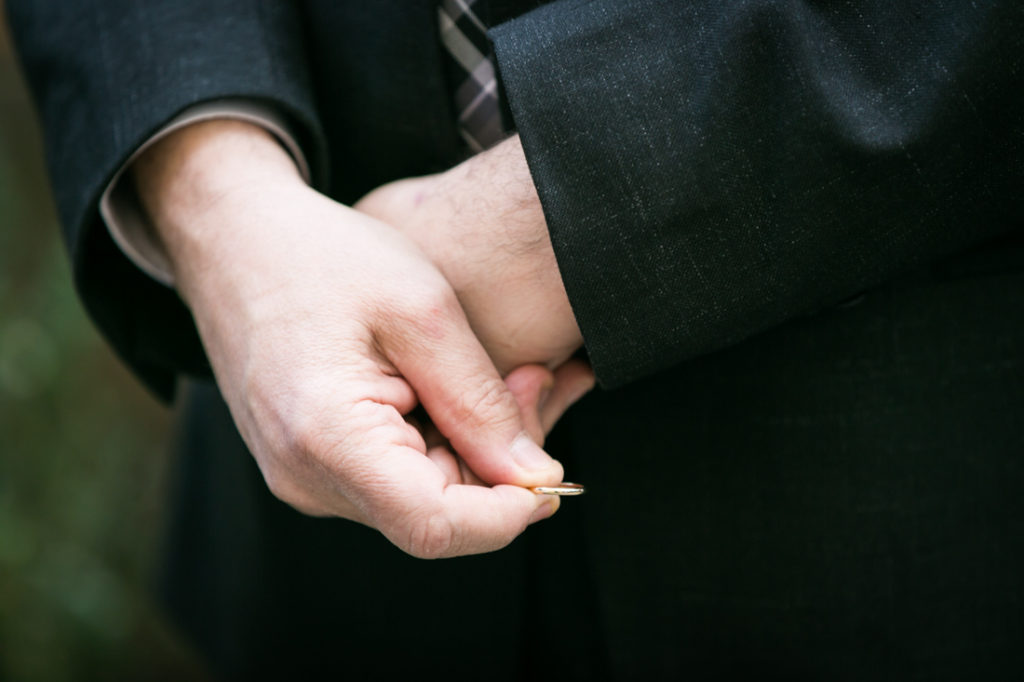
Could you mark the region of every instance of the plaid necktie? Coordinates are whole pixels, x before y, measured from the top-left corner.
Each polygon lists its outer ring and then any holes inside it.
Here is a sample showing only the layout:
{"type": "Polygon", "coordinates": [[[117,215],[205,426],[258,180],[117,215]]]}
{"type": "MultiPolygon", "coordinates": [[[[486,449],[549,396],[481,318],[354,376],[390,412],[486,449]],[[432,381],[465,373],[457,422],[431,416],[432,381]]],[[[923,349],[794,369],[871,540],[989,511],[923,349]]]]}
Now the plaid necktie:
{"type": "Polygon", "coordinates": [[[492,52],[486,36],[486,27],[479,17],[481,7],[485,4],[485,0],[443,0],[438,8],[441,41],[446,49],[452,81],[459,132],[473,151],[479,152],[501,140],[504,135],[492,52]]]}

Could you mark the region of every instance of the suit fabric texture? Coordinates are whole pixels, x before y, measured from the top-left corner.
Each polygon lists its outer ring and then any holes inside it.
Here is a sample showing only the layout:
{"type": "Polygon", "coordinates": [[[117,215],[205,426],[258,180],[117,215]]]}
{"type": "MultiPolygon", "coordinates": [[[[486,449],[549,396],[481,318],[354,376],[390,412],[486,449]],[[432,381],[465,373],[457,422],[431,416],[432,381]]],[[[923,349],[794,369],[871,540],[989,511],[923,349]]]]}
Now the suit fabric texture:
{"type": "Polygon", "coordinates": [[[1024,671],[1024,456],[1024,154],[1024,11],[1014,2],[695,2],[623,0],[493,2],[490,32],[507,101],[540,196],[562,276],[602,388],[574,408],[553,433],[550,448],[591,491],[499,553],[438,563],[406,558],[370,529],[301,516],[269,496],[218,395],[190,316],[173,292],[147,279],[114,247],[97,214],[98,195],[131,152],[178,113],[200,102],[238,96],[267,103],[287,117],[311,163],[316,188],[345,203],[389,180],[441,170],[463,159],[436,34],[435,1],[277,3],[252,0],[142,4],[119,0],[68,3],[8,1],[11,25],[45,130],[53,186],[83,303],[116,350],[153,390],[168,398],[180,387],[179,481],[162,589],[169,611],[226,678],[354,672],[371,677],[439,670],[457,678],[521,679],[551,668],[576,679],[1014,679],[1024,671]]]}

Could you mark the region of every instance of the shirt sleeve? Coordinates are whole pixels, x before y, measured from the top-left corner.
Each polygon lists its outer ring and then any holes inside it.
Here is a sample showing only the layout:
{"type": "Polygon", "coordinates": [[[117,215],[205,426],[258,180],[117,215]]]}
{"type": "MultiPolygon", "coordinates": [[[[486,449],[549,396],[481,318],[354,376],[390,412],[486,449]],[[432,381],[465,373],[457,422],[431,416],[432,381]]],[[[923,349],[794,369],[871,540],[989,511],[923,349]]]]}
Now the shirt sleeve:
{"type": "Polygon", "coordinates": [[[245,121],[262,127],[272,134],[293,158],[300,173],[308,184],[311,180],[309,166],[301,149],[284,119],[268,106],[240,99],[226,99],[196,105],[181,113],[139,147],[117,171],[100,198],[100,212],[113,240],[128,259],[154,280],[170,288],[174,285],[172,269],[167,255],[155,234],[152,226],[139,202],[133,184],[123,175],[133,162],[149,147],[168,135],[191,124],[214,119],[231,119],[245,121]]]}

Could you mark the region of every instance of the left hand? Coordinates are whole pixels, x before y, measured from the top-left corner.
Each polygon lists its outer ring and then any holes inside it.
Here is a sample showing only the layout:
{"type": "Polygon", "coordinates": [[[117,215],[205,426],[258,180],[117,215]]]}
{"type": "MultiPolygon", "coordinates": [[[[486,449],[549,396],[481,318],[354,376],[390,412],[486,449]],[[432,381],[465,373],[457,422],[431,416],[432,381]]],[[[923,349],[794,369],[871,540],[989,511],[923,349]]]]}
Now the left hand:
{"type": "Polygon", "coordinates": [[[554,368],[566,361],[583,342],[560,277],[544,217],[517,135],[443,173],[393,182],[376,189],[353,207],[395,227],[410,237],[446,277],[463,307],[472,328],[498,369],[504,374],[518,366],[535,363],[554,368]]]}

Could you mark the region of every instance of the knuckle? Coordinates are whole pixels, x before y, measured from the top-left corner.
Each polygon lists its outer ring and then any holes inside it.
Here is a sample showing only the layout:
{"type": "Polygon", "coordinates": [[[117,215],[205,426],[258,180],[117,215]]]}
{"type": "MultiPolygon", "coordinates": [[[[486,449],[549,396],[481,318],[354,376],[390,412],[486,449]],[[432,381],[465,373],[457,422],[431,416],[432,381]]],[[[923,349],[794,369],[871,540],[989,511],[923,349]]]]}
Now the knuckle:
{"type": "Polygon", "coordinates": [[[443,512],[434,512],[414,522],[409,532],[407,540],[403,549],[412,556],[423,559],[432,559],[443,558],[450,555],[455,543],[455,527],[443,512]]]}
{"type": "Polygon", "coordinates": [[[453,290],[447,286],[424,286],[391,307],[390,315],[395,326],[404,329],[410,329],[418,336],[433,340],[444,339],[453,318],[461,314],[461,307],[453,290]]]}
{"type": "Polygon", "coordinates": [[[303,458],[315,455],[321,450],[324,440],[324,433],[320,419],[314,414],[306,413],[295,418],[287,432],[287,438],[284,447],[291,458],[303,458]]]}
{"type": "Polygon", "coordinates": [[[311,507],[305,495],[296,484],[288,476],[275,472],[264,473],[264,479],[267,486],[272,495],[282,502],[300,510],[311,507]]]}
{"type": "Polygon", "coordinates": [[[299,416],[293,414],[284,419],[268,448],[259,459],[265,483],[273,496],[303,513],[314,515],[324,515],[330,511],[317,501],[319,486],[315,482],[325,474],[323,464],[335,446],[333,432],[336,428],[317,411],[308,411],[299,416]]]}
{"type": "Polygon", "coordinates": [[[451,407],[451,419],[458,424],[486,421],[491,427],[514,423],[518,418],[518,409],[504,382],[496,376],[483,378],[475,385],[460,393],[451,407]]]}
{"type": "Polygon", "coordinates": [[[322,460],[329,456],[342,439],[343,434],[339,432],[339,419],[320,406],[309,405],[305,408],[297,410],[289,419],[286,439],[283,445],[289,459],[296,461],[322,460]]]}

